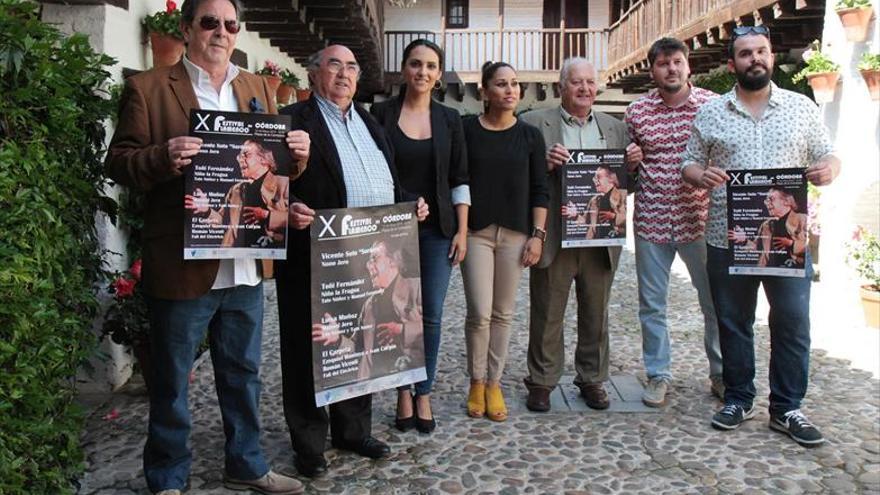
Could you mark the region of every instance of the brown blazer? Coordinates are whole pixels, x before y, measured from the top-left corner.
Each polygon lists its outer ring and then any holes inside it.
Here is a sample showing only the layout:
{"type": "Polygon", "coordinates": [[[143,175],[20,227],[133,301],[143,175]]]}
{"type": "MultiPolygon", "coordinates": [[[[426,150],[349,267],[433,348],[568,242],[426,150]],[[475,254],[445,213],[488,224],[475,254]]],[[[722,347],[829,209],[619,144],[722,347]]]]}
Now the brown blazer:
{"type": "MultiPolygon", "coordinates": [[[[121,98],[118,125],[110,144],[105,164],[106,174],[119,184],[146,192],[143,235],[143,283],[147,294],[157,298],[177,300],[197,298],[207,293],[213,285],[219,266],[219,260],[183,260],[184,209],[184,179],[180,172],[172,169],[167,150],[167,142],[170,138],[189,135],[189,111],[199,105],[182,61],[173,66],[153,69],[127,78],[121,98]]],[[[231,83],[241,112],[251,112],[258,103],[263,112],[276,113],[276,106],[264,78],[242,71],[231,83]]],[[[271,262],[263,262],[263,276],[271,276],[271,262]]]]}

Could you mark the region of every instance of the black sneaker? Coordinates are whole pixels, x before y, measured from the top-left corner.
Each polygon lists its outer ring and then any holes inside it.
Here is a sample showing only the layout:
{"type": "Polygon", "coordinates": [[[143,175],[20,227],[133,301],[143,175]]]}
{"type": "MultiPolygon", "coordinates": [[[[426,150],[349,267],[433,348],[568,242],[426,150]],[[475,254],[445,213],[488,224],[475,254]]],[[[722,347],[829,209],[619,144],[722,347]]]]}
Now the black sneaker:
{"type": "Polygon", "coordinates": [[[771,415],[769,426],[771,429],[788,435],[799,444],[805,447],[814,447],[824,443],[825,439],[815,426],[814,427],[803,413],[798,409],[787,412],[781,416],[771,415]]]}
{"type": "Polygon", "coordinates": [[[753,418],[755,414],[755,409],[753,405],[746,411],[742,406],[734,404],[727,404],[719,411],[713,415],[712,422],[713,428],[721,430],[732,430],[737,428],[745,421],[753,418]]]}

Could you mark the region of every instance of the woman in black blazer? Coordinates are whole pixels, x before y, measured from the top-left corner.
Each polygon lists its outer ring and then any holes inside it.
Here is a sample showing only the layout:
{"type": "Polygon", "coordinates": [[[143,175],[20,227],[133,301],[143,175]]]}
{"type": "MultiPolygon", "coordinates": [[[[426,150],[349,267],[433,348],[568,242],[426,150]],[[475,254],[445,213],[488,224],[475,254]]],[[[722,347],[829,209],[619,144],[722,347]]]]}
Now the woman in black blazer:
{"type": "Polygon", "coordinates": [[[415,426],[422,433],[430,433],[436,425],[431,411],[430,395],[436,370],[440,339],[442,312],[452,268],[464,259],[467,247],[468,212],[470,201],[466,152],[461,119],[457,112],[434,101],[431,96],[442,74],[444,55],[437,45],[427,40],[417,38],[404,49],[401,71],[405,83],[399,97],[372,105],[371,112],[384,127],[395,151],[395,163],[403,189],[425,198],[429,205],[430,216],[419,228],[425,355],[427,379],[415,385],[415,412],[409,386],[398,389],[396,427],[403,432],[415,426]]]}

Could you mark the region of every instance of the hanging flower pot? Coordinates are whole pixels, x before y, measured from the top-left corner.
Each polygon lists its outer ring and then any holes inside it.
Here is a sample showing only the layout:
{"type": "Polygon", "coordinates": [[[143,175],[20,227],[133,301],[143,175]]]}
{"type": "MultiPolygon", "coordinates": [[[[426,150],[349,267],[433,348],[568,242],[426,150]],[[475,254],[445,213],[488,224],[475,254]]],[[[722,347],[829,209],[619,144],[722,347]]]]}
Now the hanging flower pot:
{"type": "Polygon", "coordinates": [[[296,92],[296,101],[299,102],[305,101],[309,99],[311,95],[311,91],[308,89],[297,89],[296,92]]]}
{"type": "Polygon", "coordinates": [[[281,78],[277,76],[269,75],[263,75],[262,77],[265,79],[269,87],[273,94],[276,93],[281,83],[281,78]]]}
{"type": "Polygon", "coordinates": [[[823,73],[806,74],[806,78],[813,91],[815,100],[818,104],[833,102],[839,76],[839,72],[825,72],[823,73]]]}
{"type": "Polygon", "coordinates": [[[860,70],[860,72],[867,85],[870,96],[872,100],[880,100],[880,70],[875,69],[873,70],[860,70]]]}
{"type": "Polygon", "coordinates": [[[294,87],[282,83],[278,88],[276,95],[277,100],[278,104],[288,104],[293,93],[294,87]]]}
{"type": "Polygon", "coordinates": [[[860,294],[863,311],[866,325],[873,328],[880,328],[880,292],[867,285],[860,286],[860,294]]]}
{"type": "Polygon", "coordinates": [[[150,41],[152,53],[153,67],[161,67],[175,65],[181,58],[184,52],[185,46],[183,41],[179,39],[169,35],[152,32],[150,34],[150,41]]]}
{"type": "Polygon", "coordinates": [[[844,28],[847,40],[854,42],[861,42],[866,40],[868,35],[868,29],[873,13],[873,9],[869,4],[868,6],[837,9],[836,11],[844,28]]]}

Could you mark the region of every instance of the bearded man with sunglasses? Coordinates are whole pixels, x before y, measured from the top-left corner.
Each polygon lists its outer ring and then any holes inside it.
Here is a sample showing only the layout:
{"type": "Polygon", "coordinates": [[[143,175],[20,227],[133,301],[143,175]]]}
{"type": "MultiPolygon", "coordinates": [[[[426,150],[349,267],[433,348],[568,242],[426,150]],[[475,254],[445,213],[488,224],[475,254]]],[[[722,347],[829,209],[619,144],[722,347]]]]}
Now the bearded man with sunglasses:
{"type": "MultiPolygon", "coordinates": [[[[238,69],[230,61],[240,27],[238,20],[241,10],[237,0],[186,0],[182,6],[181,28],[187,45],[186,56],[174,66],[149,70],[127,79],[120,103],[119,124],[110,145],[105,167],[109,176],[119,184],[145,191],[143,243],[143,278],[150,321],[151,350],[154,367],[151,388],[148,438],[144,450],[144,472],[150,491],[164,495],[179,494],[187,484],[193,456],[187,444],[191,423],[187,400],[189,374],[197,349],[207,329],[226,441],[224,485],[229,488],[271,494],[298,494],[305,488],[299,481],[272,472],[260,449],[259,399],[261,384],[259,374],[263,310],[262,278],[271,276],[271,263],[252,260],[183,260],[184,170],[201,148],[201,139],[188,136],[190,109],[275,113],[274,96],[263,79],[238,69]]],[[[310,144],[307,132],[291,130],[286,139],[296,166],[289,179],[296,178],[306,166],[310,144]]]]}
{"type": "Polygon", "coordinates": [[[769,425],[771,429],[784,433],[803,446],[810,447],[822,444],[825,439],[801,411],[800,406],[807,389],[809,367],[810,333],[809,301],[812,270],[808,252],[806,262],[806,275],[800,278],[744,275],[729,275],[728,270],[728,235],[726,197],[727,169],[793,168],[802,170],[809,181],[818,186],[830,184],[839,172],[840,162],[834,155],[830,138],[814,103],[802,95],[781,89],[771,82],[774,60],[768,29],[763,26],[743,26],[735,29],[730,46],[728,68],[737,77],[737,84],[731,91],[703,105],[697,113],[681,167],[684,180],[696,186],[711,190],[709,217],[706,225],[707,269],[718,322],[723,365],[724,407],[712,417],[712,427],[721,430],[732,430],[755,415],[755,365],[753,327],[759,286],[763,285],[770,306],[769,325],[771,342],[769,380],[769,425]]]}

